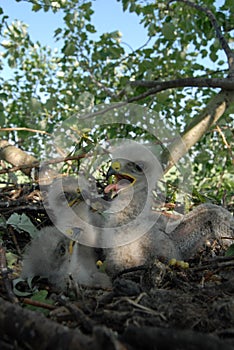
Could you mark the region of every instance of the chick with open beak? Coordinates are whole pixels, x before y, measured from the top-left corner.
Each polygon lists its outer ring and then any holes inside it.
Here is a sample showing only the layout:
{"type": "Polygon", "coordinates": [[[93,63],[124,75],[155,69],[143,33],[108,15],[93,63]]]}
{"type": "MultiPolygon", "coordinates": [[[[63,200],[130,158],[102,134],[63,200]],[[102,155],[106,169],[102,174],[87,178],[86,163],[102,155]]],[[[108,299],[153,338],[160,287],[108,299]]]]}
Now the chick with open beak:
{"type": "Polygon", "coordinates": [[[129,174],[121,172],[121,163],[118,161],[113,161],[107,173],[107,177],[108,181],[112,180],[111,182],[104,190],[105,193],[109,193],[112,192],[112,197],[117,194],[121,191],[131,186],[136,182],[136,177],[132,176],[129,174]]]}

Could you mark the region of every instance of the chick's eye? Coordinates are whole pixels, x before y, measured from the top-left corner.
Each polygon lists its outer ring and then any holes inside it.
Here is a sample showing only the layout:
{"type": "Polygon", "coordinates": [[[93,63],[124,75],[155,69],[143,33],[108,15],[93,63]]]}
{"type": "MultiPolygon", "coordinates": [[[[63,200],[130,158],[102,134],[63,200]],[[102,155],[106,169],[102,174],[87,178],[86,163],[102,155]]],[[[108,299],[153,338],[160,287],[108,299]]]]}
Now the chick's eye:
{"type": "Polygon", "coordinates": [[[142,162],[137,162],[139,163],[135,163],[135,168],[138,172],[142,172],[144,169],[144,163],[142,162]]]}
{"type": "Polygon", "coordinates": [[[113,161],[111,165],[111,166],[114,170],[118,172],[119,170],[120,172],[121,166],[120,162],[117,161],[113,161]]]}
{"type": "Polygon", "coordinates": [[[65,242],[60,242],[56,248],[56,252],[58,256],[59,255],[60,257],[65,255],[66,253],[66,249],[65,242]]]}

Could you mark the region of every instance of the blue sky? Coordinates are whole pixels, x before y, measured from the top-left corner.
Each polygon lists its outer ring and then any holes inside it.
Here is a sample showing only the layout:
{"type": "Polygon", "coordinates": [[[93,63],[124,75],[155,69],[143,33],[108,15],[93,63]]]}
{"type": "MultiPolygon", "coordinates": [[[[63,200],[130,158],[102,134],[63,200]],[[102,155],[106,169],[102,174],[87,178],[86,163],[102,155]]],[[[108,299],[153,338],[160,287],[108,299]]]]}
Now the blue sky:
{"type": "MultiPolygon", "coordinates": [[[[122,4],[114,0],[95,0],[93,4],[94,13],[93,18],[93,23],[97,30],[99,36],[104,32],[109,32],[119,30],[122,34],[122,41],[125,42],[135,49],[144,44],[147,40],[146,30],[139,24],[140,18],[135,14],[124,13],[122,10],[122,4]]],[[[36,12],[31,12],[31,4],[27,2],[17,2],[14,0],[6,0],[1,3],[0,4],[3,8],[5,14],[9,16],[9,21],[16,19],[20,20],[29,25],[28,31],[33,41],[39,40],[43,44],[51,47],[55,47],[59,44],[54,43],[53,36],[54,30],[59,27],[63,26],[62,15],[60,12],[56,13],[40,11],[36,12]]]]}

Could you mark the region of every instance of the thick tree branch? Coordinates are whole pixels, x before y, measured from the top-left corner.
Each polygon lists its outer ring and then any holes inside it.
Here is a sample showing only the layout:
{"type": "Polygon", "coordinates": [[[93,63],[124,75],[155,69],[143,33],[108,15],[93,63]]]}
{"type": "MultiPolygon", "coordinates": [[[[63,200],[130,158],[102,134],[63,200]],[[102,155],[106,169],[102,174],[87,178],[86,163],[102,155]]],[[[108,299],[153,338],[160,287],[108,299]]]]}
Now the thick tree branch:
{"type": "Polygon", "coordinates": [[[234,93],[231,91],[222,91],[214,97],[208,104],[201,114],[194,118],[181,135],[178,139],[171,143],[167,149],[163,154],[162,159],[167,160],[163,163],[167,165],[166,166],[165,173],[184,156],[188,151],[207,131],[207,130],[219,120],[227,109],[234,101],[234,93]]]}
{"type": "Polygon", "coordinates": [[[31,175],[31,171],[32,167],[34,167],[33,163],[37,162],[37,159],[29,154],[18,148],[10,144],[5,140],[1,140],[0,143],[0,160],[3,160],[12,165],[17,167],[23,165],[25,169],[22,169],[22,172],[26,175],[30,177],[31,175]]]}
{"type": "Polygon", "coordinates": [[[37,181],[41,184],[49,184],[53,179],[57,177],[57,172],[52,169],[49,165],[65,162],[72,160],[79,160],[88,156],[85,154],[78,155],[65,157],[58,157],[42,163],[32,156],[26,152],[10,144],[5,140],[0,140],[0,159],[12,165],[13,167],[5,169],[0,169],[0,174],[3,174],[15,172],[19,170],[29,177],[37,181]],[[32,171],[33,167],[35,170],[34,174],[32,171]],[[39,175],[39,168],[40,170],[40,178],[39,175]]]}
{"type": "Polygon", "coordinates": [[[196,332],[192,330],[165,329],[158,327],[139,327],[129,326],[125,332],[121,337],[121,340],[132,346],[132,349],[139,350],[149,350],[156,349],[160,350],[167,349],[182,350],[189,349],[212,350],[218,350],[222,348],[226,350],[231,350],[234,348],[225,342],[221,339],[215,335],[211,334],[207,334],[196,332]]]}
{"type": "Polygon", "coordinates": [[[234,80],[227,78],[222,79],[214,78],[205,78],[196,77],[192,78],[186,78],[176,79],[168,81],[140,81],[138,80],[134,81],[130,81],[130,85],[133,86],[137,86],[149,88],[154,88],[154,93],[162,91],[170,88],[187,87],[206,87],[221,88],[227,90],[234,90],[234,80]]]}
{"type": "Polygon", "coordinates": [[[0,298],[0,339],[5,341],[9,345],[9,349],[23,349],[35,349],[39,350],[50,349],[64,350],[62,349],[77,350],[99,350],[103,349],[112,350],[122,349],[123,350],[128,348],[123,343],[118,340],[118,335],[108,328],[104,326],[97,326],[93,327],[91,336],[83,334],[78,328],[74,329],[70,329],[62,325],[47,318],[38,312],[33,311],[20,307],[20,305],[10,303],[0,298]]]}
{"type": "Polygon", "coordinates": [[[21,348],[40,349],[89,349],[91,344],[91,339],[85,336],[78,331],[68,329],[68,328],[51,321],[39,313],[23,309],[19,305],[15,305],[5,301],[1,297],[0,314],[0,338],[7,337],[14,340],[13,343],[21,348]]]}

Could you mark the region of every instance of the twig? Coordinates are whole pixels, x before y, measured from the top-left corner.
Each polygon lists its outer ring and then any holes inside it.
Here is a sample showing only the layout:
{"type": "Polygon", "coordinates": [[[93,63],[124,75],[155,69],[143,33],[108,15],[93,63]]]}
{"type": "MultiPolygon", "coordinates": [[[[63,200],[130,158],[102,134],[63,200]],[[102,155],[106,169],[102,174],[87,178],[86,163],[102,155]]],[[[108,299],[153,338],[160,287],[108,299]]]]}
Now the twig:
{"type": "MultiPolygon", "coordinates": [[[[16,207],[13,205],[12,204],[12,209],[9,209],[9,207],[6,208],[6,204],[4,208],[0,208],[0,213],[3,213],[9,215],[12,213],[25,211],[26,210],[31,211],[35,211],[37,213],[43,213],[46,211],[41,203],[40,206],[32,205],[28,204],[30,205],[20,205],[16,207]]],[[[9,205],[10,207],[10,204],[9,205]]]]}
{"type": "Polygon", "coordinates": [[[92,333],[93,328],[96,324],[95,321],[94,321],[85,314],[78,306],[73,304],[69,302],[65,302],[61,297],[57,299],[64,307],[68,309],[70,313],[71,313],[78,323],[80,326],[80,323],[87,333],[92,333]]]}
{"type": "Polygon", "coordinates": [[[117,97],[115,93],[112,92],[110,88],[108,88],[102,83],[97,80],[91,71],[92,70],[88,67],[86,67],[86,70],[89,72],[91,80],[101,89],[110,96],[114,98],[116,98],[117,97]]]}
{"type": "Polygon", "coordinates": [[[188,270],[196,272],[206,270],[209,268],[215,269],[219,268],[229,268],[234,266],[234,257],[218,257],[216,258],[215,258],[208,260],[202,262],[202,266],[194,267],[193,267],[188,270]]]}
{"type": "Polygon", "coordinates": [[[29,298],[24,298],[22,301],[24,304],[33,306],[38,307],[45,309],[51,310],[55,310],[57,307],[53,305],[42,302],[41,302],[34,300],[33,300],[29,298]]]}
{"type": "Polygon", "coordinates": [[[232,163],[234,166],[234,157],[231,147],[228,143],[224,134],[218,124],[216,127],[216,129],[219,133],[223,141],[223,142],[227,148],[229,152],[232,159],[232,163]]]}
{"type": "Polygon", "coordinates": [[[113,279],[115,279],[125,274],[133,272],[141,271],[145,271],[149,268],[145,265],[138,265],[140,266],[130,267],[132,268],[127,268],[117,273],[113,276],[113,279]]]}
{"type": "Polygon", "coordinates": [[[33,162],[30,164],[18,166],[14,166],[14,167],[2,170],[0,170],[0,174],[2,174],[16,172],[16,171],[31,168],[37,168],[42,164],[45,166],[53,164],[57,164],[62,162],[66,162],[70,160],[78,160],[87,157],[87,154],[81,154],[83,155],[74,156],[62,157],[58,157],[54,159],[44,162],[43,163],[39,161],[33,162]]]}
{"type": "Polygon", "coordinates": [[[125,301],[137,308],[147,313],[155,316],[159,316],[162,320],[166,321],[167,320],[163,313],[161,312],[156,311],[145,306],[137,303],[140,301],[137,298],[136,301],[133,300],[128,297],[123,297],[119,299],[114,303],[111,305],[116,305],[122,302],[123,301],[125,301]]]}
{"type": "Polygon", "coordinates": [[[137,101],[138,101],[145,98],[155,94],[160,91],[163,91],[158,89],[159,88],[152,88],[154,89],[150,89],[146,92],[141,94],[128,99],[128,101],[126,102],[131,103],[137,101]]]}
{"type": "Polygon", "coordinates": [[[18,303],[18,299],[17,298],[13,292],[11,282],[8,277],[10,272],[10,271],[7,265],[6,255],[5,250],[0,243],[0,273],[4,282],[5,287],[8,297],[9,300],[14,303],[18,303]]]}
{"type": "Polygon", "coordinates": [[[15,131],[26,131],[30,132],[43,134],[51,136],[51,134],[46,132],[46,131],[39,130],[23,127],[15,127],[11,128],[0,128],[0,132],[10,131],[8,132],[15,131]]]}
{"type": "Polygon", "coordinates": [[[9,231],[15,246],[18,254],[19,256],[23,255],[21,254],[21,250],[20,248],[14,232],[14,231],[10,225],[9,225],[8,229],[9,231]]]}

